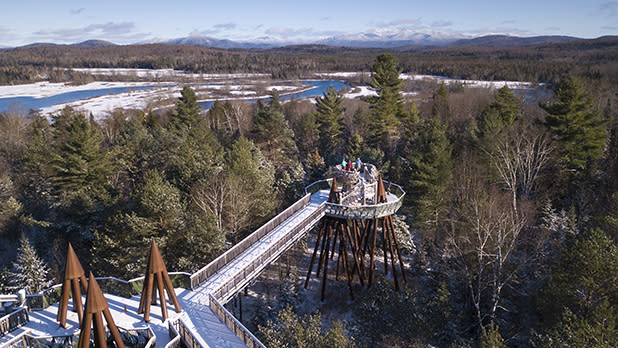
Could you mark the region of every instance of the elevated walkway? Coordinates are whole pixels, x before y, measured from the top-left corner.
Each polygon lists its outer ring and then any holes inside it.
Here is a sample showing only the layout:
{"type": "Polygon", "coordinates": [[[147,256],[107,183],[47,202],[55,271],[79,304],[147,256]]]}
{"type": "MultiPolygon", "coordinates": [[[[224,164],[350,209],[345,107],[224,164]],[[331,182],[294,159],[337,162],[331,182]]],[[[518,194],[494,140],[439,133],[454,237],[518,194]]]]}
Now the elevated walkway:
{"type": "MultiPolygon", "coordinates": [[[[342,204],[327,203],[332,180],[323,180],[308,186],[306,195],[206,266],[190,276],[191,289],[178,294],[183,311],[179,316],[168,320],[170,334],[178,335],[166,347],[177,347],[181,338],[185,345],[193,348],[220,347],[264,347],[239,321],[222,306],[253,280],[271,263],[291,247],[326,215],[346,219],[363,219],[393,214],[400,206],[405,192],[398,186],[393,184],[394,193],[388,193],[387,203],[371,204],[370,192],[375,192],[364,176],[360,188],[354,186],[342,196],[342,204]]],[[[5,348],[9,336],[0,340],[0,347],[5,348]]]]}
{"type": "MultiPolygon", "coordinates": [[[[232,329],[226,332],[216,325],[217,315],[221,316],[222,312],[221,304],[225,303],[254,279],[272,262],[291,247],[324,216],[325,204],[328,198],[328,191],[323,190],[312,194],[308,194],[300,200],[267,223],[236,246],[243,249],[239,251],[232,248],[191,277],[192,285],[197,285],[192,291],[182,296],[183,302],[183,312],[179,318],[182,323],[195,337],[198,343],[204,347],[233,347],[260,346],[249,341],[235,337],[232,329]],[[198,281],[204,274],[208,274],[203,281],[198,281]],[[213,267],[222,262],[221,267],[213,267]],[[242,243],[246,241],[251,243],[242,243]]],[[[238,323],[232,318],[225,318],[225,322],[231,321],[233,325],[238,323]]],[[[246,332],[247,339],[251,341],[251,334],[246,332]]]]}

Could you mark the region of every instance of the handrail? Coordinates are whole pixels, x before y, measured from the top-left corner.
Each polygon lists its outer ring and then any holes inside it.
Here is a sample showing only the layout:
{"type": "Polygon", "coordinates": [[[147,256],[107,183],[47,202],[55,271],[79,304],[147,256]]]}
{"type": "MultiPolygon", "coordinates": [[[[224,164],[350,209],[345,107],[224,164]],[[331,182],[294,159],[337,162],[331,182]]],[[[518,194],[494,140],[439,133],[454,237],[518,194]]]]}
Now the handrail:
{"type": "Polygon", "coordinates": [[[313,212],[304,219],[307,223],[297,225],[282,238],[270,245],[268,249],[257,258],[243,267],[243,270],[212,291],[211,294],[221,302],[225,303],[233,292],[239,288],[241,288],[252,279],[253,276],[257,274],[268,265],[271,260],[276,258],[280,255],[298,240],[303,234],[306,231],[319,220],[324,213],[325,207],[324,202],[313,212]]]}
{"type": "Polygon", "coordinates": [[[305,196],[283,211],[274,217],[251,234],[205,266],[190,276],[191,286],[193,290],[198,287],[212,275],[216,273],[237,256],[246,250],[258,240],[276,228],[280,224],[295,213],[310,203],[311,197],[310,193],[305,196]]]}
{"type": "Polygon", "coordinates": [[[181,341],[181,337],[179,333],[174,326],[172,321],[168,319],[168,324],[169,336],[171,339],[165,346],[164,348],[174,348],[179,347],[181,346],[180,341],[181,341]]]}
{"type": "Polygon", "coordinates": [[[201,342],[194,336],[190,328],[189,328],[180,317],[173,321],[170,321],[170,325],[174,325],[175,330],[181,338],[186,346],[190,348],[208,348],[203,346],[201,342]]]}
{"type": "Polygon", "coordinates": [[[0,336],[3,336],[8,333],[22,326],[29,321],[29,315],[28,317],[27,307],[21,307],[21,308],[6,315],[0,318],[0,336]]]}
{"type": "Polygon", "coordinates": [[[365,219],[381,217],[392,214],[402,205],[405,192],[399,185],[386,181],[390,186],[399,191],[399,196],[396,194],[397,199],[392,201],[376,204],[355,206],[326,202],[326,215],[337,216],[344,216],[351,219],[365,219]]]}
{"type": "Polygon", "coordinates": [[[249,330],[226,309],[224,307],[212,294],[209,294],[209,305],[211,309],[225,324],[229,328],[246,344],[250,348],[266,348],[249,330]]]}
{"type": "Polygon", "coordinates": [[[324,179],[316,181],[305,187],[304,192],[305,190],[305,194],[311,194],[316,192],[324,188],[330,188],[332,184],[333,178],[328,178],[330,179],[324,179]]]}
{"type": "Polygon", "coordinates": [[[29,348],[28,339],[31,332],[30,329],[19,334],[4,344],[3,343],[2,348],[29,348]]]}
{"type": "MultiPolygon", "coordinates": [[[[35,294],[30,294],[26,295],[26,302],[30,310],[40,310],[44,309],[48,306],[59,301],[60,297],[59,289],[62,287],[62,284],[56,284],[35,294]],[[49,294],[55,291],[57,291],[57,295],[52,302],[47,303],[49,294]]],[[[104,276],[106,277],[95,277],[96,281],[111,280],[126,285],[130,285],[133,283],[144,280],[144,276],[137,277],[129,280],[125,280],[114,277],[104,276]]],[[[192,275],[186,272],[169,272],[169,276],[182,275],[189,277],[192,275]]],[[[113,294],[126,297],[126,294],[122,294],[121,292],[109,292],[113,294]]],[[[101,283],[100,287],[104,287],[101,283]]]]}

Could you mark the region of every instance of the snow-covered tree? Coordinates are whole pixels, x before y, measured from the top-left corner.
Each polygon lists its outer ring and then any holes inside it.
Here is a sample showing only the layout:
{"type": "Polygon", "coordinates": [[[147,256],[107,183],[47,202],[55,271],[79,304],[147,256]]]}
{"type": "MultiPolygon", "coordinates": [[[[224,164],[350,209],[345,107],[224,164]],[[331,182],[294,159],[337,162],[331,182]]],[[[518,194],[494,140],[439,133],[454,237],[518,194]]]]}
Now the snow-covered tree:
{"type": "Polygon", "coordinates": [[[12,275],[14,285],[20,288],[25,288],[29,294],[37,293],[50,286],[52,282],[49,278],[49,269],[45,262],[37,255],[36,251],[25,236],[22,235],[18,249],[17,262],[13,263],[14,272],[13,270],[12,275]]]}

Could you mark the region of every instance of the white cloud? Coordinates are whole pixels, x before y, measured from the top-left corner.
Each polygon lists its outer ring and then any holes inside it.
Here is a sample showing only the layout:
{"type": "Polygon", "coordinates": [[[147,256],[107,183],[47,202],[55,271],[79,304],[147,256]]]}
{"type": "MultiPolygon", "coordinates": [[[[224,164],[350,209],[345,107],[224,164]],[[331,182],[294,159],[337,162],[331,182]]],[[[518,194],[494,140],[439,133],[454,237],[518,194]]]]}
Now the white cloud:
{"type": "Polygon", "coordinates": [[[37,41],[46,40],[50,40],[54,42],[71,43],[91,39],[99,38],[115,42],[127,43],[136,40],[142,40],[149,36],[149,33],[143,33],[135,32],[135,26],[133,22],[108,22],[106,23],[91,24],[87,26],[79,28],[48,28],[37,31],[32,34],[32,40],[37,41]]]}

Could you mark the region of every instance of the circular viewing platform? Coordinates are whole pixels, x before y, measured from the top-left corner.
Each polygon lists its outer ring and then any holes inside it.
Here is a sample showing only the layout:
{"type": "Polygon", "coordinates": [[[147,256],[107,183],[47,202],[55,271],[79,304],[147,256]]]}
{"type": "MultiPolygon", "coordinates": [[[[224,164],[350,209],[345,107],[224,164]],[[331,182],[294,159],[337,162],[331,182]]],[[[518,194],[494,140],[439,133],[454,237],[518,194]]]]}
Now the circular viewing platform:
{"type": "Polygon", "coordinates": [[[385,200],[380,201],[378,195],[378,188],[381,177],[373,164],[364,163],[358,170],[344,170],[338,165],[331,170],[331,178],[314,182],[305,188],[305,193],[315,193],[320,191],[327,196],[332,189],[333,182],[337,182],[337,197],[336,202],[326,201],[325,215],[337,218],[357,220],[374,219],[395,214],[402,204],[406,192],[398,185],[387,181],[383,181],[384,194],[385,200]]]}

